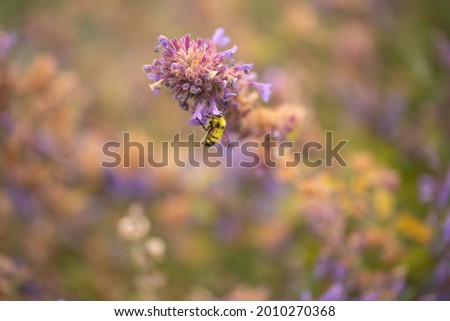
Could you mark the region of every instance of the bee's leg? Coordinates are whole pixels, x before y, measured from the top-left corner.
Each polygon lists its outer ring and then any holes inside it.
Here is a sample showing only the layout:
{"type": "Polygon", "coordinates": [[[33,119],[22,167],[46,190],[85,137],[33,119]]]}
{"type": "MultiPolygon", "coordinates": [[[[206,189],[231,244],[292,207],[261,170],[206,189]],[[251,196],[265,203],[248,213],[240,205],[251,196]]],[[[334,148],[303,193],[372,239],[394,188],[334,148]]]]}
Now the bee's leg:
{"type": "Polygon", "coordinates": [[[207,128],[202,122],[201,123],[199,119],[198,122],[202,127],[205,131],[209,131],[209,125],[207,128]]]}

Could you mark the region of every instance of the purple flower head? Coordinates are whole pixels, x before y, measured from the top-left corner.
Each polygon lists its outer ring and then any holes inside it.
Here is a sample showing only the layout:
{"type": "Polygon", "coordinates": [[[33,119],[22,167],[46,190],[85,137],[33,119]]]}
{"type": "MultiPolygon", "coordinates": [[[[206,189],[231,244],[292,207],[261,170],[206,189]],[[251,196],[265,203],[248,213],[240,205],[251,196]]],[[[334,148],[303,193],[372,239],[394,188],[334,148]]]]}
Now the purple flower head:
{"type": "Polygon", "coordinates": [[[136,172],[129,175],[125,175],[115,170],[109,169],[104,172],[104,183],[106,187],[107,191],[114,195],[119,195],[135,199],[144,199],[151,196],[153,191],[153,187],[151,182],[146,175],[143,175],[142,172],[136,172]]]}
{"type": "Polygon", "coordinates": [[[225,35],[225,31],[224,28],[220,27],[216,29],[216,30],[212,37],[212,41],[218,46],[222,47],[227,45],[230,41],[230,39],[229,37],[225,35]]]}
{"type": "Polygon", "coordinates": [[[299,301],[309,301],[313,300],[313,298],[311,292],[308,290],[306,290],[302,292],[299,299],[301,300],[299,301]]]}
{"type": "Polygon", "coordinates": [[[216,233],[219,239],[225,241],[230,241],[234,239],[238,234],[241,229],[240,222],[236,219],[232,217],[228,217],[224,216],[219,219],[216,226],[216,233]]]}
{"type": "Polygon", "coordinates": [[[438,191],[437,198],[437,204],[439,208],[444,208],[447,204],[450,197],[450,170],[449,170],[440,187],[438,191]]]}
{"type": "Polygon", "coordinates": [[[450,263],[445,259],[441,260],[440,260],[435,269],[434,273],[435,277],[438,281],[439,282],[444,283],[449,278],[450,274],[450,263]]]}
{"type": "Polygon", "coordinates": [[[317,261],[314,268],[314,278],[319,279],[323,279],[328,273],[330,269],[330,264],[329,260],[325,257],[322,257],[317,260],[317,261]]]}
{"type": "Polygon", "coordinates": [[[268,101],[270,94],[270,84],[263,84],[254,81],[253,75],[249,76],[249,71],[253,68],[253,64],[234,64],[232,57],[237,50],[236,44],[230,49],[220,52],[216,50],[217,46],[223,46],[229,42],[229,38],[225,36],[223,28],[218,28],[211,39],[199,38],[195,40],[188,34],[183,36],[179,39],[175,38],[171,40],[164,36],[158,36],[158,41],[155,51],[161,53],[161,57],[153,61],[151,65],[144,65],[143,69],[149,80],[154,81],[148,86],[157,95],[163,86],[170,90],[182,109],[191,111],[193,115],[190,121],[191,124],[196,125],[204,124],[208,116],[222,114],[226,106],[240,107],[238,98],[245,88],[254,87],[258,89],[264,101],[268,101]]]}
{"type": "Polygon", "coordinates": [[[329,289],[320,297],[320,300],[325,301],[339,301],[344,300],[346,299],[346,295],[344,286],[340,283],[336,283],[332,285],[331,285],[329,289]]]}
{"type": "Polygon", "coordinates": [[[438,32],[435,38],[435,45],[438,58],[439,59],[441,64],[446,68],[450,70],[450,41],[442,32],[438,32]]]}
{"type": "Polygon", "coordinates": [[[427,202],[431,201],[434,197],[436,189],[436,184],[434,179],[431,175],[425,174],[423,174],[419,179],[419,197],[422,202],[427,202]]]}
{"type": "Polygon", "coordinates": [[[379,299],[380,295],[379,291],[375,290],[369,290],[365,292],[364,292],[361,297],[360,299],[363,301],[375,301],[379,299]]]}
{"type": "Polygon", "coordinates": [[[443,179],[444,180],[439,180],[430,175],[426,174],[422,175],[419,180],[419,197],[422,202],[426,202],[435,201],[438,208],[441,209],[447,205],[450,198],[450,171],[449,169],[443,179]]]}
{"type": "Polygon", "coordinates": [[[9,113],[5,112],[1,113],[0,114],[0,129],[4,131],[6,134],[10,134],[13,130],[15,124],[13,119],[9,113]]]}
{"type": "Polygon", "coordinates": [[[334,267],[333,272],[333,279],[336,280],[344,280],[347,275],[347,273],[348,271],[346,266],[341,262],[337,262],[334,267]]]}
{"type": "Polygon", "coordinates": [[[4,57],[7,56],[12,47],[14,46],[17,41],[17,37],[16,34],[12,33],[6,33],[1,30],[0,31],[0,57],[4,57]]]}
{"type": "Polygon", "coordinates": [[[450,212],[449,212],[444,222],[442,229],[444,242],[447,244],[448,243],[450,243],[450,212]]]}

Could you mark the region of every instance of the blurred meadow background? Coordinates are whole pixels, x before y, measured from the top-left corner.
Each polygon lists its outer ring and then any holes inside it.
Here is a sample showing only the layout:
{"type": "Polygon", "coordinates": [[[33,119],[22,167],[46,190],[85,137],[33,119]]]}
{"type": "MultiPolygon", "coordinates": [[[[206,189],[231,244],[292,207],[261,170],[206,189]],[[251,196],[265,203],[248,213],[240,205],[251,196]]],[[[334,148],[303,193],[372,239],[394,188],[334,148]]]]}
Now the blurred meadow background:
{"type": "Polygon", "coordinates": [[[136,1],[114,0],[46,1],[8,0],[0,2],[0,300],[280,300],[450,300],[450,3],[445,0],[426,1],[414,0],[316,0],[136,1]],[[264,107],[268,109],[286,105],[301,115],[289,138],[299,142],[324,139],[324,131],[333,131],[336,139],[350,140],[342,152],[349,167],[243,168],[137,168],[136,158],[131,168],[102,169],[102,145],[109,140],[121,140],[123,132],[130,132],[133,141],[169,141],[174,133],[203,135],[201,128],[188,125],[190,114],[181,110],[166,89],[157,96],[150,92],[142,65],[152,63],[158,33],[173,38],[188,33],[194,37],[210,37],[217,27],[224,27],[233,44],[239,45],[234,59],[253,63],[261,81],[272,83],[272,98],[264,107]]]}

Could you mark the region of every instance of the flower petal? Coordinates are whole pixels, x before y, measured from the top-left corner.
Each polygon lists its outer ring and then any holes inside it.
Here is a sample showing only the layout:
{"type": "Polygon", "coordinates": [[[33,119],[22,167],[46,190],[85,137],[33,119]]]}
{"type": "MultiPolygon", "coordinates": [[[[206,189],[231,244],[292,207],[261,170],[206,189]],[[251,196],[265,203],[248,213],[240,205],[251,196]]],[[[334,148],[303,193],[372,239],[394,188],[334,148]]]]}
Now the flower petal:
{"type": "Polygon", "coordinates": [[[271,84],[265,83],[256,82],[252,82],[251,85],[256,88],[257,88],[260,93],[261,98],[264,102],[268,102],[270,98],[271,92],[271,84]]]}
{"type": "Polygon", "coordinates": [[[215,115],[220,115],[221,113],[218,108],[215,101],[213,100],[211,100],[210,103],[210,112],[215,115]]]}
{"type": "Polygon", "coordinates": [[[197,126],[204,123],[203,117],[204,118],[203,112],[206,106],[203,102],[199,102],[196,106],[192,117],[189,122],[192,125],[197,125],[197,126]]]}
{"type": "Polygon", "coordinates": [[[152,90],[154,94],[158,94],[160,91],[161,86],[163,81],[163,79],[160,79],[160,80],[152,84],[149,84],[150,89],[152,90]]]}
{"type": "Polygon", "coordinates": [[[212,41],[218,46],[222,47],[227,45],[230,41],[230,37],[227,36],[226,37],[224,28],[221,27],[217,28],[212,37],[212,41]]]}
{"type": "Polygon", "coordinates": [[[232,58],[232,54],[234,54],[237,50],[238,49],[237,45],[234,45],[232,48],[227,50],[220,53],[219,55],[225,58],[231,59],[232,58]]]}

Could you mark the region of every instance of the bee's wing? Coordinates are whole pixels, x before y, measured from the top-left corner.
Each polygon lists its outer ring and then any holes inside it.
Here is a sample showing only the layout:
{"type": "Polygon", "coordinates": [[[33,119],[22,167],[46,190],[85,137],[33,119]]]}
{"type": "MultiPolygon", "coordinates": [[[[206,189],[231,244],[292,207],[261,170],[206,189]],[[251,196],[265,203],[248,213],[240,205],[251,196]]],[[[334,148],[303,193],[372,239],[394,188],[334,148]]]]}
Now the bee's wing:
{"type": "Polygon", "coordinates": [[[225,131],[222,137],[221,142],[224,147],[228,147],[227,146],[230,142],[229,136],[228,135],[226,131],[225,131]]]}

